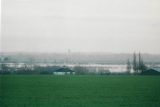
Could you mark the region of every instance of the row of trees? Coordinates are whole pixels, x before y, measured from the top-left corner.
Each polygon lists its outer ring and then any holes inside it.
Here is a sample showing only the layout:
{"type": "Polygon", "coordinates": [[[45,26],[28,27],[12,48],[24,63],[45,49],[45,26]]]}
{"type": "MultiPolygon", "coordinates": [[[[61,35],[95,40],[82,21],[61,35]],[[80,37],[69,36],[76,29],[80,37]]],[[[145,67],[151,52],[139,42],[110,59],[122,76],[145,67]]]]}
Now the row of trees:
{"type": "Polygon", "coordinates": [[[144,72],[147,68],[145,64],[144,63],[143,59],[140,52],[139,54],[133,53],[133,62],[132,65],[130,61],[128,58],[127,65],[127,72],[128,74],[131,73],[131,69],[133,68],[134,74],[138,74],[144,72]],[[137,58],[137,56],[138,56],[138,57],[137,58]]]}

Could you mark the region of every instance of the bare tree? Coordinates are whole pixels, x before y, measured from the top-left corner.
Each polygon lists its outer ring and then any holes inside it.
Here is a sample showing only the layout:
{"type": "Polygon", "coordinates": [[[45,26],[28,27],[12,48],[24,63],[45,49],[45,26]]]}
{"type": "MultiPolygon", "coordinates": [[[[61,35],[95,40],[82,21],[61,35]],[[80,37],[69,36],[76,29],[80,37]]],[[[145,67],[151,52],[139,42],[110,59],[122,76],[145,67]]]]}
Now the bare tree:
{"type": "Polygon", "coordinates": [[[133,69],[136,75],[137,74],[143,72],[146,70],[146,67],[143,61],[143,59],[140,52],[139,51],[138,58],[138,62],[137,60],[136,53],[133,54],[133,69]]]}
{"type": "Polygon", "coordinates": [[[1,66],[0,70],[0,74],[8,74],[9,73],[8,66],[8,65],[4,63],[1,63],[0,67],[1,66]]]}
{"type": "Polygon", "coordinates": [[[0,70],[1,75],[2,74],[6,74],[10,73],[9,68],[7,63],[9,60],[9,58],[7,57],[3,57],[5,58],[1,59],[0,70]]]}
{"type": "Polygon", "coordinates": [[[131,64],[129,58],[127,61],[127,72],[126,70],[127,74],[129,74],[131,73],[131,64]]]}
{"type": "Polygon", "coordinates": [[[133,56],[133,69],[135,73],[138,73],[138,68],[137,70],[138,66],[137,68],[137,62],[136,53],[134,53],[133,56]]]}
{"type": "Polygon", "coordinates": [[[73,70],[74,70],[76,75],[84,75],[88,73],[88,71],[86,67],[79,66],[75,66],[73,70]]]}
{"type": "Polygon", "coordinates": [[[146,67],[143,61],[143,58],[141,57],[141,53],[139,53],[139,60],[138,69],[139,73],[144,72],[146,69],[146,67]]]}

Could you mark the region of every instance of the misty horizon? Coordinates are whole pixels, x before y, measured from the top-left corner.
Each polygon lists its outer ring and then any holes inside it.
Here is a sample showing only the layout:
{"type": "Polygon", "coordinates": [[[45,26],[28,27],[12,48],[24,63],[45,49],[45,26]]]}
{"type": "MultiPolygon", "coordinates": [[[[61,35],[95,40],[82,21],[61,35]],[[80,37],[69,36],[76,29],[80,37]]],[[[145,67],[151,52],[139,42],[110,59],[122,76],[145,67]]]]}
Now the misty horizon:
{"type": "Polygon", "coordinates": [[[55,52],[57,51],[53,52],[46,52],[40,51],[42,52],[31,51],[33,52],[25,51],[1,51],[0,53],[1,55],[5,54],[3,55],[8,54],[32,54],[30,55],[34,54],[32,55],[37,54],[50,54],[48,55],[55,54],[67,54],[65,55],[70,54],[93,54],[97,55],[95,54],[100,55],[116,55],[120,54],[125,55],[133,55],[134,53],[138,54],[141,53],[143,55],[160,55],[160,53],[145,53],[140,51],[136,51],[128,52],[129,53],[125,52],[108,52],[100,51],[102,52],[98,51],[73,51],[69,50],[71,51],[65,50],[67,51],[59,51],[55,52]]]}

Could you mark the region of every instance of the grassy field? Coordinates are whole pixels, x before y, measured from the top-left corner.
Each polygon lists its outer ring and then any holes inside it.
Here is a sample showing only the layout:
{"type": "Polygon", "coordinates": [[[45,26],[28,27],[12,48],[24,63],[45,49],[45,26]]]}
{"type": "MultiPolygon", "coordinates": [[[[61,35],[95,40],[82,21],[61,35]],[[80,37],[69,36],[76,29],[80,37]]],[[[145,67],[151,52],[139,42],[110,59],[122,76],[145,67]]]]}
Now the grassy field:
{"type": "Polygon", "coordinates": [[[7,75],[5,76],[0,76],[0,107],[160,107],[160,76],[69,76],[35,75],[7,75]]]}

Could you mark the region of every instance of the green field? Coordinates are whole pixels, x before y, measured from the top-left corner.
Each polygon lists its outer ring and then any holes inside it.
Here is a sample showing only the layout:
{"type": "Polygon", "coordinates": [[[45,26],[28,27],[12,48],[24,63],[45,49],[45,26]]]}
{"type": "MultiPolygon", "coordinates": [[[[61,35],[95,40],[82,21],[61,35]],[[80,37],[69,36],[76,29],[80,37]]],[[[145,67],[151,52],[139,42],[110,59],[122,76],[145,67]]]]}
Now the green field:
{"type": "Polygon", "coordinates": [[[0,76],[0,107],[160,107],[160,76],[63,76],[41,75],[6,75],[4,76],[0,76]]]}

